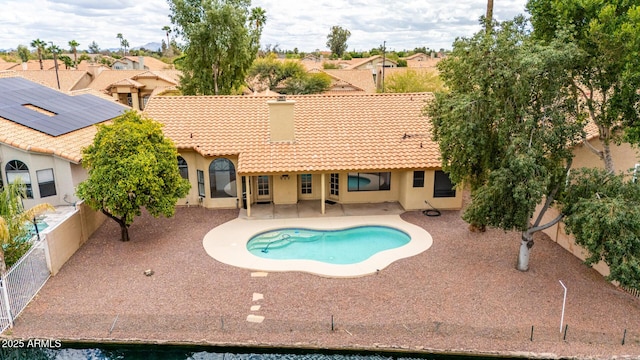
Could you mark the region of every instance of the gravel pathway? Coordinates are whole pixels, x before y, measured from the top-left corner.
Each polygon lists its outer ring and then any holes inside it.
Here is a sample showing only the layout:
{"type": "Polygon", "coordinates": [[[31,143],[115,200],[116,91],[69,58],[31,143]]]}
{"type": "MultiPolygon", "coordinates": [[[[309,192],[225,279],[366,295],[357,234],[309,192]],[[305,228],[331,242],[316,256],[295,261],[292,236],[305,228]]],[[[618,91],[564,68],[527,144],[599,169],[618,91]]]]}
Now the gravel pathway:
{"type": "Polygon", "coordinates": [[[523,273],[514,269],[519,241],[519,233],[490,230],[482,234],[469,232],[458,211],[445,212],[439,217],[427,217],[418,212],[408,212],[402,215],[405,220],[425,228],[433,237],[434,245],[422,254],[395,262],[375,275],[349,279],[330,279],[302,273],[270,273],[265,277],[254,277],[251,271],[222,264],[207,256],[202,245],[203,236],[212,228],[238,216],[238,210],[213,210],[194,207],[178,209],[174,218],[154,218],[145,213],[130,227],[131,242],[119,242],[119,230],[115,222],[107,221],[44,288],[18,319],[11,334],[15,337],[68,339],[98,341],[142,341],[226,345],[442,351],[523,354],[551,357],[611,358],[616,355],[640,356],[640,300],[619,290],[542,234],[537,235],[530,262],[531,270],[523,273]],[[559,329],[563,292],[559,279],[568,287],[565,321],[568,326],[565,341],[559,329]],[[246,321],[250,314],[255,319],[265,318],[261,323],[246,321]],[[155,271],[151,277],[143,275],[146,268],[155,271]],[[625,345],[620,344],[626,328],[625,345]]]}

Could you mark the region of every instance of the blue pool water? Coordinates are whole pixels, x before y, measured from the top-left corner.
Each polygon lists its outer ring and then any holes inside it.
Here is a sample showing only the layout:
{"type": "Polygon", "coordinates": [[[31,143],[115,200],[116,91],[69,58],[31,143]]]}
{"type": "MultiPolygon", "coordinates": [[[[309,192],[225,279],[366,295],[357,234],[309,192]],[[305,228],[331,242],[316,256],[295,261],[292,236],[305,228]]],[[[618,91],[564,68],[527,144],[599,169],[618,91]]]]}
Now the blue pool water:
{"type": "Polygon", "coordinates": [[[339,230],[319,230],[286,228],[274,230],[254,236],[247,243],[247,249],[253,254],[263,258],[285,260],[313,260],[333,264],[353,264],[361,262],[382,251],[403,246],[410,241],[410,236],[399,230],[384,226],[362,226],[339,230]]]}
{"type": "Polygon", "coordinates": [[[361,189],[365,187],[371,183],[371,180],[367,178],[363,177],[350,175],[349,177],[348,175],[348,189],[351,190],[356,190],[361,189]]]}

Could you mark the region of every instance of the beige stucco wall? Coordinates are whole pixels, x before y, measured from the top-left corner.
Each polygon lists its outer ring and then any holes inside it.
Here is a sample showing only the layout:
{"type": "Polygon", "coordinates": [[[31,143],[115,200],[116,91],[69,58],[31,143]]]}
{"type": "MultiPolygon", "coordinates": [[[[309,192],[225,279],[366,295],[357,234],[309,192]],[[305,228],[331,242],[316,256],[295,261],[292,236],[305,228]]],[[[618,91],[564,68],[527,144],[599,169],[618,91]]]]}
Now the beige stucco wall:
{"type": "Polygon", "coordinates": [[[270,140],[275,142],[282,141],[295,141],[294,126],[294,107],[295,101],[286,100],[288,101],[267,101],[269,108],[270,139],[270,140]]]}
{"type": "Polygon", "coordinates": [[[66,160],[49,154],[34,153],[15,148],[4,144],[0,144],[0,172],[3,184],[7,182],[7,177],[5,171],[6,164],[10,161],[14,160],[18,160],[22,162],[28,167],[33,193],[33,199],[24,199],[24,207],[29,208],[40,203],[49,203],[55,206],[62,205],[69,205],[65,201],[65,195],[67,195],[67,200],[74,199],[75,189],[73,166],[78,166],[66,160]],[[38,185],[37,170],[53,169],[56,191],[56,195],[41,198],[38,185]]]}
{"type": "Polygon", "coordinates": [[[431,208],[424,202],[427,201],[438,210],[457,210],[462,208],[462,190],[456,190],[456,197],[443,197],[435,198],[433,197],[435,178],[435,170],[431,169],[423,169],[425,173],[424,188],[413,188],[413,170],[405,171],[400,178],[402,191],[399,201],[406,210],[413,210],[426,209],[431,208]]]}
{"type": "Polygon", "coordinates": [[[47,230],[46,234],[48,258],[48,264],[52,275],[56,275],[61,268],[68,260],[87,240],[106,219],[103,214],[92,210],[83,203],[78,203],[76,211],[65,220],[53,228],[47,230]]]}
{"type": "Polygon", "coordinates": [[[296,204],[298,200],[298,176],[293,174],[282,174],[272,176],[272,181],[273,203],[277,205],[284,204],[296,204]]]}
{"type": "MultiPolygon", "coordinates": [[[[575,256],[584,261],[588,254],[583,248],[575,243],[575,240],[572,235],[568,235],[566,234],[563,221],[543,231],[546,234],[555,242],[571,253],[575,256]]],[[[554,208],[550,208],[545,213],[542,219],[541,224],[547,223],[555,218],[559,215],[559,211],[554,208]]],[[[610,271],[606,263],[600,261],[600,262],[592,266],[594,269],[604,276],[609,276],[610,271]]],[[[543,204],[538,205],[534,214],[533,219],[536,219],[543,204]]]]}
{"type": "MultiPolygon", "coordinates": [[[[640,156],[637,149],[632,148],[630,144],[624,143],[619,145],[612,144],[610,147],[616,171],[625,171],[634,167],[636,163],[640,162],[638,159],[640,156]]],[[[572,168],[591,167],[603,168],[603,162],[586,146],[581,144],[575,147],[574,152],[575,156],[572,164],[572,168]]],[[[589,142],[596,148],[601,149],[600,141],[597,139],[593,139],[589,142]]]]}
{"type": "MultiPolygon", "coordinates": [[[[191,185],[188,195],[184,198],[178,200],[177,205],[198,205],[210,208],[237,208],[239,204],[238,198],[211,198],[209,174],[209,167],[211,163],[217,157],[205,157],[193,151],[180,150],[179,153],[185,160],[188,166],[189,181],[191,185]],[[197,170],[202,170],[204,173],[205,196],[201,201],[198,193],[197,170]]],[[[242,186],[240,182],[241,178],[239,175],[236,180],[236,184],[237,194],[241,194],[242,186]]],[[[237,156],[226,156],[232,162],[237,170],[237,156]]]]}

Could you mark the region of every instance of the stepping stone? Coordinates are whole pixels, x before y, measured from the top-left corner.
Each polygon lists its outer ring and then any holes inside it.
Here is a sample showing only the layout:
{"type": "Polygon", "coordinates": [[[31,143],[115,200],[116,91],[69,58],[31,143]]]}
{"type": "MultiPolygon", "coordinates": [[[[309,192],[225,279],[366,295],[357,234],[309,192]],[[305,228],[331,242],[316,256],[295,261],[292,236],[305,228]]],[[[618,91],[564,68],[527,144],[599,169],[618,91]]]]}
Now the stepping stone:
{"type": "Polygon", "coordinates": [[[253,301],[256,301],[264,299],[264,298],[263,294],[257,293],[253,293],[253,301]]]}
{"type": "Polygon", "coordinates": [[[269,274],[266,272],[252,272],[251,275],[251,277],[265,277],[269,274]]]}
{"type": "Polygon", "coordinates": [[[252,315],[251,313],[249,316],[248,314],[246,321],[254,323],[262,323],[264,319],[264,316],[252,315]]]}
{"type": "Polygon", "coordinates": [[[250,310],[253,311],[257,311],[262,307],[259,305],[254,305],[252,306],[251,306],[250,310]]]}

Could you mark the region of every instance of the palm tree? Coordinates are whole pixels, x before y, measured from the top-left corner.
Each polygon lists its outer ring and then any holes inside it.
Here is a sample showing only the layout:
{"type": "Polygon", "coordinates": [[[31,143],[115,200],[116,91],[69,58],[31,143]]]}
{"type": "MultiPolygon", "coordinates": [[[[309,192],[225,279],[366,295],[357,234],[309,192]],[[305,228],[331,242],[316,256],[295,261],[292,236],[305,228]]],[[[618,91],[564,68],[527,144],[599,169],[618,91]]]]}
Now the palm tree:
{"type": "Polygon", "coordinates": [[[122,33],[118,33],[116,37],[116,38],[120,40],[121,50],[122,55],[123,53],[122,57],[123,55],[124,57],[124,53],[122,49],[123,47],[123,43],[124,39],[122,33]]]}
{"type": "Polygon", "coordinates": [[[124,55],[122,56],[126,56],[127,52],[127,50],[129,47],[129,42],[125,39],[124,38],[121,42],[122,45],[124,49],[124,55]]]}
{"type": "Polygon", "coordinates": [[[72,40],[68,43],[71,48],[72,53],[73,51],[74,57],[74,61],[73,65],[77,70],[77,48],[80,44],[76,41],[74,40],[72,40]]]}
{"type": "Polygon", "coordinates": [[[38,54],[38,57],[40,65],[40,69],[43,70],[43,52],[45,48],[46,44],[46,42],[40,39],[36,39],[31,42],[30,46],[36,49],[38,54]]]}
{"type": "Polygon", "coordinates": [[[5,274],[6,268],[4,246],[10,245],[24,238],[27,232],[25,225],[37,216],[49,210],[55,210],[49,203],[39,204],[25,211],[21,200],[25,197],[25,185],[18,180],[15,182],[5,185],[0,192],[0,274],[5,274]]]}
{"type": "Polygon", "coordinates": [[[266,11],[260,7],[256,7],[251,9],[251,14],[249,20],[253,23],[254,23],[257,30],[260,31],[262,27],[266,21],[266,11]]]}
{"type": "Polygon", "coordinates": [[[493,8],[493,0],[488,0],[486,14],[486,31],[488,32],[490,31],[492,27],[491,22],[492,24],[493,8]]]}
{"type": "Polygon", "coordinates": [[[171,32],[172,31],[170,27],[165,25],[162,29],[164,31],[165,31],[167,39],[167,48],[166,55],[169,56],[169,54],[171,51],[171,49],[169,35],[171,32]]]}

